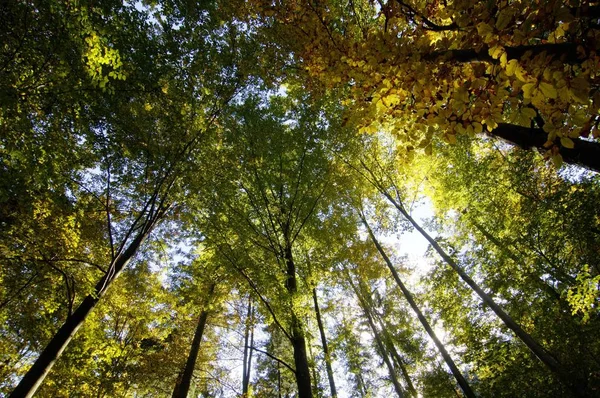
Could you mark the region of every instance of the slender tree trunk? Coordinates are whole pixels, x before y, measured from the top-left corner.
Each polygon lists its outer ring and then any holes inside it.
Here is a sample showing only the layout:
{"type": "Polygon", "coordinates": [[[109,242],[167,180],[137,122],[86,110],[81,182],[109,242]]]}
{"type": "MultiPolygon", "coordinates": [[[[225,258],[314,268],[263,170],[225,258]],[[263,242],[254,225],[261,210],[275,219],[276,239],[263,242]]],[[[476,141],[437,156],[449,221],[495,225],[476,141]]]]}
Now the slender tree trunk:
{"type": "MultiPolygon", "coordinates": [[[[296,374],[295,373],[298,389],[298,398],[312,398],[312,390],[310,372],[308,361],[304,332],[302,323],[292,308],[291,337],[291,341],[294,352],[294,359],[296,374]]],[[[286,244],[284,255],[287,268],[287,273],[286,288],[292,297],[297,293],[297,289],[296,270],[291,248],[291,244],[286,244]]]]}
{"type": "Polygon", "coordinates": [[[331,362],[331,358],[328,346],[324,328],[319,307],[316,288],[313,288],[312,292],[316,316],[320,334],[325,360],[326,369],[332,398],[337,398],[337,393],[334,378],[331,362]]]}
{"type": "Polygon", "coordinates": [[[13,391],[9,398],[27,398],[32,397],[78,330],[94,307],[138,250],[149,234],[157,220],[147,221],[135,238],[124,251],[113,260],[107,272],[96,285],[93,293],[85,297],[82,302],[72,314],[68,316],[64,323],[55,334],[38,358],[13,391]]]}
{"type": "Polygon", "coordinates": [[[372,330],[375,341],[381,356],[388,369],[388,372],[395,390],[399,398],[403,398],[404,394],[403,389],[397,377],[396,371],[390,359],[387,351],[380,334],[375,324],[368,304],[365,298],[365,294],[363,286],[359,283],[361,285],[361,289],[359,290],[352,280],[348,273],[347,277],[359,301],[371,330],[372,330]]]}
{"type": "Polygon", "coordinates": [[[415,302],[412,295],[400,279],[399,275],[390,260],[374,235],[362,212],[360,216],[364,225],[367,228],[369,235],[386,264],[390,270],[396,282],[415,313],[428,334],[434,342],[451,371],[464,393],[469,398],[476,398],[475,394],[466,380],[433,330],[415,302]]]}
{"type": "Polygon", "coordinates": [[[208,307],[209,305],[215,290],[216,284],[212,283],[209,288],[209,292],[205,302],[203,310],[201,311],[188,356],[185,366],[181,373],[181,377],[177,381],[171,398],[186,398],[190,388],[191,382],[195,368],[196,362],[199,352],[203,334],[208,316],[210,312],[208,307]]]}
{"type": "Polygon", "coordinates": [[[253,326],[252,321],[253,315],[252,300],[249,296],[245,331],[244,340],[243,374],[242,387],[242,396],[247,398],[248,394],[249,384],[251,369],[252,350],[253,344],[253,326]]]}

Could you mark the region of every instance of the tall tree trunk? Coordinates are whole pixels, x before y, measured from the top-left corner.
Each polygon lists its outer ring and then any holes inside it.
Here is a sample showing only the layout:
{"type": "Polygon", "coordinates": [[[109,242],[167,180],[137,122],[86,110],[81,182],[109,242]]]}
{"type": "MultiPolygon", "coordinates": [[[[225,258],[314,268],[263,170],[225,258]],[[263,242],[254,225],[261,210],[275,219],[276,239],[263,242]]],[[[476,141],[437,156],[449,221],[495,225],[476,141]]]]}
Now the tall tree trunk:
{"type": "Polygon", "coordinates": [[[248,302],[248,307],[245,330],[244,339],[244,350],[243,365],[242,396],[247,398],[248,393],[251,370],[251,365],[253,341],[253,314],[252,299],[253,298],[249,297],[248,302]]]}
{"type": "MultiPolygon", "coordinates": [[[[570,372],[565,368],[529,334],[525,331],[486,293],[475,282],[439,245],[407,212],[402,205],[395,200],[388,192],[379,188],[384,195],[413,226],[430,244],[442,258],[460,277],[465,282],[477,293],[484,303],[488,305],[505,324],[534,354],[543,363],[578,397],[584,397],[592,395],[588,392],[584,381],[580,380],[574,380],[571,376],[570,372]]],[[[367,221],[363,217],[363,222],[367,221]]]]}
{"type": "Polygon", "coordinates": [[[367,229],[370,237],[392,274],[397,284],[400,288],[411,307],[416,314],[421,323],[435,344],[464,393],[469,398],[476,398],[475,394],[441,342],[437,337],[435,333],[422,313],[414,300],[412,295],[400,279],[399,275],[388,257],[373,233],[363,214],[360,213],[361,220],[367,229]]]}
{"type": "Polygon", "coordinates": [[[404,398],[404,391],[397,377],[396,371],[390,359],[387,351],[380,334],[374,322],[370,308],[370,307],[365,297],[368,293],[366,293],[363,284],[359,282],[360,290],[353,282],[349,274],[347,274],[347,278],[353,289],[359,301],[371,330],[372,330],[375,341],[381,356],[388,369],[388,372],[395,390],[399,398],[404,398]]]}
{"type": "Polygon", "coordinates": [[[332,398],[337,398],[337,393],[334,378],[331,362],[331,358],[328,347],[324,328],[319,307],[316,288],[313,288],[312,292],[315,311],[321,339],[325,360],[326,369],[332,398]]]}
{"type": "Polygon", "coordinates": [[[24,376],[9,397],[14,398],[27,398],[32,397],[78,330],[82,325],[89,314],[132,258],[145,240],[160,217],[155,217],[146,221],[137,235],[124,251],[114,258],[109,267],[108,271],[95,286],[94,293],[87,295],[82,302],[72,314],[68,316],[66,320],[53,337],[32,366],[24,376]]]}
{"type": "Polygon", "coordinates": [[[198,356],[203,334],[208,316],[210,312],[208,307],[210,303],[215,290],[216,284],[214,283],[209,286],[209,292],[199,318],[185,366],[181,373],[181,377],[177,381],[171,398],[186,398],[190,388],[191,382],[195,368],[196,362],[198,356]]]}
{"type": "MultiPolygon", "coordinates": [[[[296,380],[298,388],[298,398],[312,398],[312,390],[310,372],[308,361],[303,325],[292,307],[291,340],[294,352],[294,360],[296,372],[296,380]]],[[[285,286],[292,298],[297,292],[296,270],[291,248],[291,244],[286,244],[284,251],[287,277],[285,286]]]]}

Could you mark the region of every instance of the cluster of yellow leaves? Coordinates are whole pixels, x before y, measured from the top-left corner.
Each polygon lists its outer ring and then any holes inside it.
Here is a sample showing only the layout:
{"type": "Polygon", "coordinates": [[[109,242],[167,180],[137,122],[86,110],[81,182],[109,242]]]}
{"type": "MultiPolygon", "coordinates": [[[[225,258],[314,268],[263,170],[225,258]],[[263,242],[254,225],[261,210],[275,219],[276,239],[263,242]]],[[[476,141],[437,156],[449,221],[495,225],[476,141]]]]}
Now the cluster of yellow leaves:
{"type": "MultiPolygon", "coordinates": [[[[347,119],[365,133],[373,133],[381,129],[393,131],[401,141],[414,146],[413,133],[417,125],[431,126],[449,142],[455,142],[457,134],[477,134],[495,129],[499,123],[512,123],[522,126],[539,126],[535,120],[543,120],[549,142],[559,141],[564,147],[573,147],[573,138],[596,134],[595,123],[600,105],[600,94],[590,98],[600,66],[600,60],[594,47],[577,47],[578,60],[566,60],[567,55],[554,51],[547,45],[568,43],[582,31],[583,18],[572,14],[566,3],[556,0],[539,5],[524,1],[497,1],[494,8],[484,3],[474,5],[470,2],[434,3],[436,7],[413,6],[432,23],[442,26],[454,23],[461,28],[432,31],[424,28],[425,23],[417,24],[396,8],[379,12],[368,2],[362,2],[359,8],[370,8],[376,16],[369,25],[357,15],[348,16],[331,4],[319,8],[297,1],[289,6],[256,0],[260,10],[269,10],[268,16],[281,22],[285,33],[295,38],[300,58],[309,74],[327,87],[345,86],[350,91],[346,103],[350,115],[347,119]],[[455,51],[472,51],[471,58],[454,60],[455,51]],[[519,46],[527,46],[532,49],[514,55],[519,46]],[[343,31],[334,27],[344,25],[343,31]],[[534,48],[543,45],[543,51],[534,48]]],[[[422,133],[417,139],[418,146],[427,147],[422,133]]]]}

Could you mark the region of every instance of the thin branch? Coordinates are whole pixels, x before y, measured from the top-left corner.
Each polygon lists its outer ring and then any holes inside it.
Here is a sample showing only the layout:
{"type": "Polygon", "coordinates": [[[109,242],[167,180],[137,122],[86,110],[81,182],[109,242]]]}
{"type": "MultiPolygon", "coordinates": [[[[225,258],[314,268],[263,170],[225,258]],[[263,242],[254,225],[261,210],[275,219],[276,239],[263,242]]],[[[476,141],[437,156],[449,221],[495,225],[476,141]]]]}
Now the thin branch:
{"type": "Polygon", "coordinates": [[[253,346],[250,347],[250,348],[256,351],[264,354],[276,361],[280,363],[290,370],[292,372],[295,374],[296,374],[296,370],[294,369],[288,364],[284,361],[269,353],[253,346]]]}

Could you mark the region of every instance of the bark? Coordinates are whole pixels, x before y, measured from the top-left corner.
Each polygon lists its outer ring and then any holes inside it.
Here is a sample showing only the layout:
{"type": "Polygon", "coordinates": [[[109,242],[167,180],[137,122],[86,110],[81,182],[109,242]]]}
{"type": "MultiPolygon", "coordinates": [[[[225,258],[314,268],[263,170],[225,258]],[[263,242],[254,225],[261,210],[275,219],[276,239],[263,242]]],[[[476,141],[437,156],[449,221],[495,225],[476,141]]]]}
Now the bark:
{"type": "MultiPolygon", "coordinates": [[[[589,394],[586,390],[586,387],[579,381],[573,380],[569,372],[547,351],[529,334],[524,330],[486,293],[475,282],[439,245],[408,213],[401,204],[393,199],[389,193],[382,191],[382,192],[398,210],[411,224],[430,244],[448,265],[459,275],[462,280],[468,284],[471,289],[477,293],[484,303],[490,307],[494,312],[536,356],[539,360],[547,366],[551,371],[555,373],[564,384],[569,387],[574,394],[579,397],[585,397],[589,394]]],[[[375,239],[372,233],[369,228],[370,236],[375,239]]],[[[381,248],[380,253],[384,254],[381,248]]],[[[364,218],[362,222],[367,222],[364,218]]]]}
{"type": "Polygon", "coordinates": [[[364,216],[360,214],[363,223],[367,229],[370,237],[392,274],[397,284],[400,288],[416,315],[428,334],[434,342],[465,395],[469,398],[476,398],[475,394],[466,380],[433,330],[415,302],[412,295],[400,279],[399,275],[390,260],[374,235],[364,216]]]}
{"type": "Polygon", "coordinates": [[[157,221],[158,217],[148,221],[143,225],[141,230],[125,250],[112,261],[108,271],[95,286],[94,293],[87,295],[73,313],[69,315],[64,323],[58,330],[32,366],[24,376],[9,397],[18,398],[32,397],[78,330],[82,325],[89,314],[132,258],[146,239],[157,221]]]}
{"type": "Polygon", "coordinates": [[[374,338],[382,359],[386,365],[394,388],[399,398],[403,398],[404,394],[403,389],[397,377],[396,372],[393,366],[379,332],[374,322],[369,305],[366,301],[364,295],[356,286],[348,274],[347,277],[359,301],[369,325],[373,333],[374,338]]]}
{"type": "Polygon", "coordinates": [[[332,398],[337,398],[337,393],[334,378],[331,362],[331,357],[330,355],[326,337],[322,320],[320,310],[318,303],[316,288],[312,291],[316,317],[322,343],[325,360],[326,369],[332,398]]]}
{"type": "Polygon", "coordinates": [[[176,384],[171,398],[186,398],[189,391],[199,352],[203,334],[209,313],[209,309],[207,308],[214,293],[216,285],[214,283],[210,286],[208,295],[203,309],[200,314],[197,326],[194,335],[186,363],[176,384]]]}
{"type": "MultiPolygon", "coordinates": [[[[303,326],[300,320],[292,309],[291,336],[291,341],[294,353],[294,362],[296,371],[295,375],[298,388],[298,398],[312,398],[312,393],[311,380],[305,341],[303,326]]],[[[286,283],[286,288],[292,297],[297,293],[297,289],[296,270],[291,248],[291,244],[287,244],[284,250],[284,254],[286,265],[287,276],[286,283]]]]}
{"type": "MultiPolygon", "coordinates": [[[[544,130],[537,128],[530,128],[504,123],[500,123],[490,134],[493,136],[501,138],[511,143],[524,149],[528,149],[535,148],[543,152],[548,149],[543,146],[548,140],[548,135],[544,130]]],[[[600,172],[600,144],[576,138],[571,140],[574,142],[574,148],[570,149],[558,145],[560,154],[566,163],[582,166],[596,172],[600,172]]]]}

